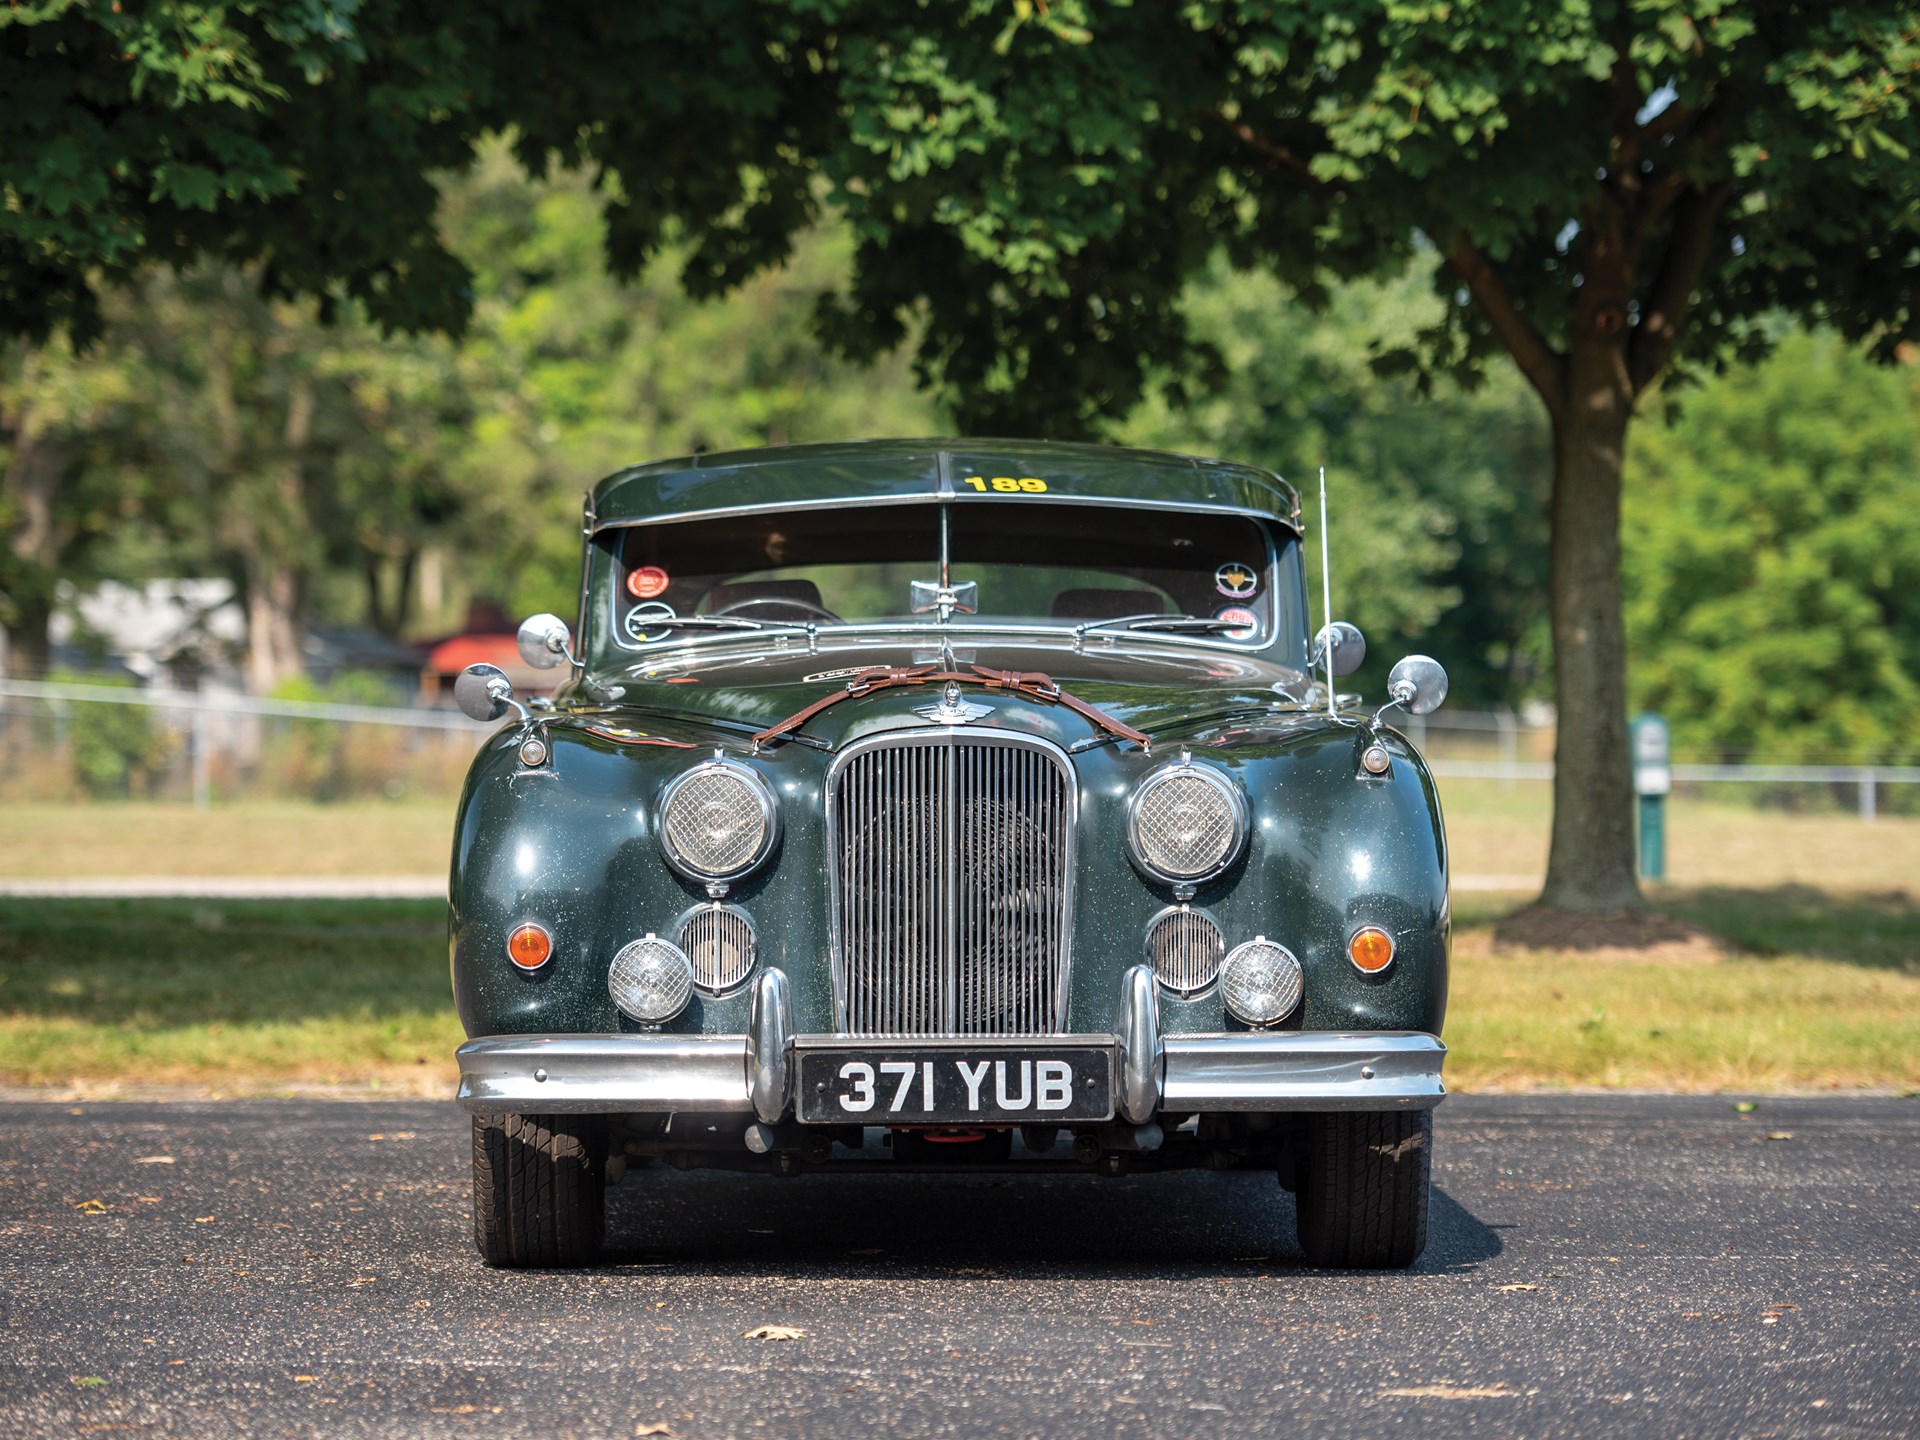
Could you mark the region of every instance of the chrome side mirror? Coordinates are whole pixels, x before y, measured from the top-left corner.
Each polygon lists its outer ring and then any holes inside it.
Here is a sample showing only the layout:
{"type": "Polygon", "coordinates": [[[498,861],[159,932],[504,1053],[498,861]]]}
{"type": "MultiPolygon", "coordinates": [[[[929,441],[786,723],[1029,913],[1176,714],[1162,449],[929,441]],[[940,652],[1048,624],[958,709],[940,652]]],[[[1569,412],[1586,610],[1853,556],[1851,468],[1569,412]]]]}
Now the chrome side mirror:
{"type": "Polygon", "coordinates": [[[513,697],[511,681],[499,667],[483,662],[468,665],[456,678],[453,691],[456,704],[469,718],[483,723],[498,720],[511,709],[518,711],[523,720],[528,713],[513,697]]]}
{"type": "Polygon", "coordinates": [[[1443,667],[1431,657],[1415,654],[1401,659],[1391,670],[1388,680],[1388,693],[1391,701],[1417,716],[1425,715],[1437,709],[1444,701],[1448,692],[1448,677],[1443,667]]]}
{"type": "Polygon", "coordinates": [[[1309,669],[1316,669],[1326,664],[1328,648],[1331,647],[1331,672],[1336,678],[1353,673],[1365,660],[1366,644],[1361,631],[1349,622],[1333,621],[1322,628],[1315,637],[1313,648],[1308,664],[1309,669]]]}
{"type": "Polygon", "coordinates": [[[556,667],[564,661],[573,664],[579,664],[569,649],[570,631],[565,621],[549,612],[528,617],[519,627],[516,639],[520,656],[529,667],[542,670],[556,667]]]}

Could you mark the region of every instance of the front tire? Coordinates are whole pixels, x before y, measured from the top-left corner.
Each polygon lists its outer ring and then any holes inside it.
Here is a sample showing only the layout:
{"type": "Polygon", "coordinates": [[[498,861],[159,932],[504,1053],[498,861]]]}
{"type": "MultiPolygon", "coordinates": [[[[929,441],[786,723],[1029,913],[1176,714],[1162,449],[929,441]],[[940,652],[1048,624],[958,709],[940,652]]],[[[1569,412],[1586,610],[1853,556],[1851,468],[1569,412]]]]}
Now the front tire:
{"type": "Polygon", "coordinates": [[[1426,1246],[1432,1138],[1432,1111],[1322,1113],[1308,1117],[1296,1199],[1297,1235],[1310,1264],[1324,1268],[1403,1268],[1414,1263],[1426,1246]]]}
{"type": "Polygon", "coordinates": [[[508,1115],[473,1118],[473,1197],[475,1242],[483,1259],[491,1266],[519,1268],[569,1268],[593,1263],[604,1239],[606,1138],[605,1130],[580,1116],[508,1115]]]}

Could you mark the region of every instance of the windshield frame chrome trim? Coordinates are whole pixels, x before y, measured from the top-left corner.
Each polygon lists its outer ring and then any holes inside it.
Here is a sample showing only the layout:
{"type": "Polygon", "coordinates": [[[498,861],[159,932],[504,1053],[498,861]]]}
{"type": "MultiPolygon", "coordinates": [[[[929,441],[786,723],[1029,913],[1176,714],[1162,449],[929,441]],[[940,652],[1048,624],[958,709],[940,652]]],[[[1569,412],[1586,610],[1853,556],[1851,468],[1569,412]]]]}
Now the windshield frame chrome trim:
{"type": "MultiPolygon", "coordinates": [[[[980,622],[934,621],[919,625],[871,622],[830,626],[769,623],[762,629],[717,631],[689,627],[682,637],[638,646],[627,641],[620,619],[620,586],[609,584],[609,637],[618,656],[639,658],[667,654],[703,653],[719,642],[746,638],[807,635],[810,643],[823,636],[899,633],[916,639],[946,635],[1031,635],[1061,637],[1082,650],[1096,636],[1102,649],[1119,647],[1122,636],[1145,636],[1220,654],[1265,656],[1281,638],[1277,628],[1262,645],[1163,631],[1135,631],[1093,628],[1078,634],[1085,621],[1074,625],[997,625],[980,622]]],[[[928,494],[847,501],[785,502],[687,512],[677,516],[600,523],[591,533],[589,541],[603,532],[753,513],[787,513],[795,510],[920,504],[937,506],[941,513],[939,566],[944,584],[947,571],[948,505],[989,501],[996,497],[928,494]]],[[[1301,540],[1302,532],[1289,521],[1265,512],[1242,507],[1164,502],[1135,502],[1049,495],[1054,503],[1088,504],[1122,508],[1233,515],[1281,524],[1301,540]]],[[[1279,618],[1273,589],[1281,555],[1272,532],[1263,532],[1266,549],[1264,566],[1271,619],[1279,618]]],[[[583,567],[582,586],[586,590],[589,580],[583,567]]]]}

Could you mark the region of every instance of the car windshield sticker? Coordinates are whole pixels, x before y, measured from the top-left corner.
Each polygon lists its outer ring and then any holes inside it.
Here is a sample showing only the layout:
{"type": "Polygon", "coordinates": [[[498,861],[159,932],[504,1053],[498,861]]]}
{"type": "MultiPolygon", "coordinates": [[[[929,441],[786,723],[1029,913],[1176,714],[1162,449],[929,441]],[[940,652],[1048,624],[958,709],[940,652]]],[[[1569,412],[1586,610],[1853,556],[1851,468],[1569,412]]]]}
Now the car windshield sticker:
{"type": "Polygon", "coordinates": [[[1252,597],[1259,588],[1258,572],[1254,567],[1236,562],[1229,562],[1217,568],[1214,579],[1219,593],[1230,599],[1243,600],[1252,597]]]}
{"type": "Polygon", "coordinates": [[[661,601],[637,605],[627,612],[623,619],[623,625],[628,638],[637,643],[647,643],[665,638],[671,631],[660,622],[676,619],[678,614],[673,607],[661,601]]]}
{"type": "Polygon", "coordinates": [[[1216,612],[1214,618],[1223,621],[1234,622],[1239,628],[1225,632],[1228,638],[1238,640],[1250,639],[1257,631],[1258,617],[1251,611],[1241,607],[1223,607],[1216,612]]]}
{"type": "Polygon", "coordinates": [[[1023,494],[1045,494],[1049,488],[1045,481],[1036,477],[997,477],[970,476],[962,478],[961,482],[979,493],[1023,494]]]}
{"type": "Polygon", "coordinates": [[[666,571],[658,566],[646,565],[635,568],[629,573],[626,580],[626,588],[633,597],[640,600],[652,600],[665,592],[669,585],[669,577],[666,571]]]}

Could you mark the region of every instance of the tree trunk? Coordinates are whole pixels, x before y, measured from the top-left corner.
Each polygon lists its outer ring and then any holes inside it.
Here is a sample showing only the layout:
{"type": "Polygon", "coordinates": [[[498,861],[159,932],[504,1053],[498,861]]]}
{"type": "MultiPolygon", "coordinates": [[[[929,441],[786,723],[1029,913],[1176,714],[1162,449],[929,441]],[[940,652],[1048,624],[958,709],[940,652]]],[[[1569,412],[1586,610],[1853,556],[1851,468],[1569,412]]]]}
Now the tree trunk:
{"type": "Polygon", "coordinates": [[[13,678],[42,678],[50,668],[51,652],[48,632],[60,559],[60,539],[55,506],[73,460],[72,446],[55,436],[35,433],[22,423],[11,436],[11,459],[4,479],[17,518],[8,539],[8,561],[0,576],[15,614],[7,629],[6,665],[13,678]]]}
{"type": "Polygon", "coordinates": [[[1592,911],[1637,908],[1644,903],[1636,882],[1631,765],[1626,717],[1626,656],[1620,562],[1620,504],[1624,444],[1632,408],[1620,346],[1584,336],[1569,355],[1567,403],[1554,418],[1554,468],[1551,503],[1550,592],[1557,726],[1551,848],[1541,904],[1562,909],[1592,911]]]}
{"type": "Polygon", "coordinates": [[[284,680],[303,674],[305,668],[299,612],[299,581],[293,569],[255,553],[247,559],[246,605],[248,629],[246,668],[249,690],[256,696],[265,696],[284,680]]]}

